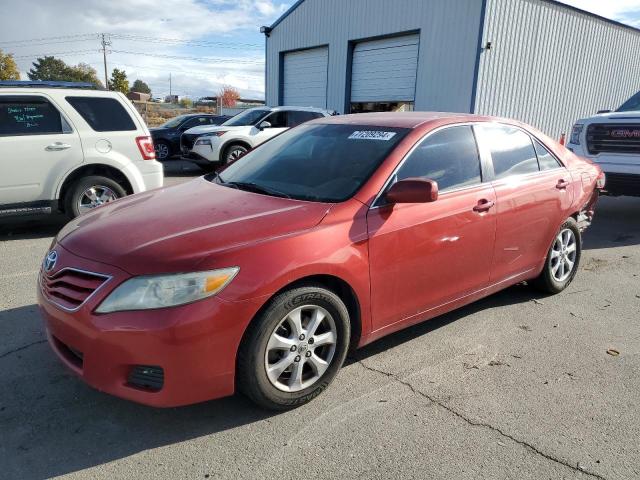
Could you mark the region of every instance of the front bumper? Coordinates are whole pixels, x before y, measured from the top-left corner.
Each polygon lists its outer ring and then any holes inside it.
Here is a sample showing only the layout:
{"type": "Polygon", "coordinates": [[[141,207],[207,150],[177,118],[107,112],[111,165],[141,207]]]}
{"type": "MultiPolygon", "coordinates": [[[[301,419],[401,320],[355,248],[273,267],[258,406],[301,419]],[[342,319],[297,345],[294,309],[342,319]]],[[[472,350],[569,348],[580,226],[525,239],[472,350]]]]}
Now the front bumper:
{"type": "Polygon", "coordinates": [[[66,311],[51,303],[38,287],[38,301],[51,347],[63,363],[87,383],[98,390],[132,401],[156,407],[169,407],[190,404],[231,395],[234,391],[236,353],[245,328],[260,306],[253,302],[231,302],[215,297],[177,307],[156,310],[121,312],[99,315],[92,312],[109,292],[130,275],[114,267],[85,260],[71,254],[60,246],[56,246],[59,264],[94,272],[101,272],[112,277],[94,298],[90,297],[76,312],[66,311]],[[129,376],[137,366],[160,367],[164,373],[162,388],[157,391],[132,385],[129,376]]]}

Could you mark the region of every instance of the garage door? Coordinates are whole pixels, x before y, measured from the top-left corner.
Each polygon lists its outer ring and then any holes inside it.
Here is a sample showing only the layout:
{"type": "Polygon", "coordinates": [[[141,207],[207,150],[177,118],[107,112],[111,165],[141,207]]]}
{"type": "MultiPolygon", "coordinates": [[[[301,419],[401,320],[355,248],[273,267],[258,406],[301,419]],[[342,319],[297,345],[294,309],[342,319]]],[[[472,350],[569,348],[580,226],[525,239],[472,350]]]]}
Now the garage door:
{"type": "Polygon", "coordinates": [[[326,108],[327,80],[328,54],[328,48],[323,47],[288,53],[284,54],[283,83],[283,105],[292,106],[309,106],[326,108]]]}
{"type": "Polygon", "coordinates": [[[416,74],[418,61],[419,34],[357,43],[353,52],[351,102],[377,102],[402,101],[413,102],[415,97],[416,74]]]}

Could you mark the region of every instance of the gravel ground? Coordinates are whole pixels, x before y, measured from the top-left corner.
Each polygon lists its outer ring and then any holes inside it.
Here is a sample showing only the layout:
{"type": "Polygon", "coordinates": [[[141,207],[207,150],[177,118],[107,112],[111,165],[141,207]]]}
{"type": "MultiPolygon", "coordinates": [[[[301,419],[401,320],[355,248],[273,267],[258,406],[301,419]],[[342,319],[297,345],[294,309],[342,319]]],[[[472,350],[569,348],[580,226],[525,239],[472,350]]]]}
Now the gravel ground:
{"type": "MultiPolygon", "coordinates": [[[[330,389],[314,402],[292,412],[277,414],[261,411],[240,396],[177,409],[158,410],[134,404],[92,390],[67,371],[54,356],[45,341],[35,302],[36,273],[44,253],[64,219],[52,217],[0,223],[0,476],[5,479],[76,478],[173,478],[397,478],[436,479],[630,479],[640,477],[640,277],[640,199],[602,199],[595,223],[587,233],[581,270],[569,289],[556,297],[543,297],[521,284],[463,309],[383,339],[352,354],[330,389]]],[[[176,162],[166,183],[183,182],[198,171],[176,162]]]]}

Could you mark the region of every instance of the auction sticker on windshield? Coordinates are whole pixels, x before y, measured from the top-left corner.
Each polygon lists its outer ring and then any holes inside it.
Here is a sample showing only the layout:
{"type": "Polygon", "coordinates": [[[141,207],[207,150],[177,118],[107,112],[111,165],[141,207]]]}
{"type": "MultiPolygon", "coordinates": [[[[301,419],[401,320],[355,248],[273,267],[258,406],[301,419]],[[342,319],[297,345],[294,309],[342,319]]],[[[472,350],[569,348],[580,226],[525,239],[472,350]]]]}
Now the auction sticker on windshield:
{"type": "Polygon", "coordinates": [[[355,131],[347,138],[350,139],[379,140],[384,141],[388,141],[396,135],[396,132],[380,131],[355,131]]]}

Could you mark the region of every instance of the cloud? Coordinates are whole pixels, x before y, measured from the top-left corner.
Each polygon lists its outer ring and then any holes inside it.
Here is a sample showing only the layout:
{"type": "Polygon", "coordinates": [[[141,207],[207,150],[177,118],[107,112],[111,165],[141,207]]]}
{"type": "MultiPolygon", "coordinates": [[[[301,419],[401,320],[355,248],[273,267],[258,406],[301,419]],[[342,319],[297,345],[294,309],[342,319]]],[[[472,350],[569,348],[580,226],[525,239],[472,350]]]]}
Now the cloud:
{"type": "MultiPolygon", "coordinates": [[[[108,2],[101,0],[29,0],[14,3],[0,15],[0,42],[105,32],[114,34],[108,57],[109,70],[114,67],[125,68],[131,80],[141,78],[151,85],[156,93],[169,93],[168,75],[172,72],[174,93],[209,96],[223,84],[231,84],[240,89],[243,95],[262,96],[264,91],[264,39],[258,32],[259,26],[271,23],[289,7],[291,0],[112,0],[108,2]],[[189,58],[169,58],[146,56],[141,53],[189,58]],[[173,42],[161,39],[177,39],[173,42]],[[134,54],[118,52],[139,52],[134,54]],[[135,36],[136,40],[127,37],[135,36]]],[[[95,67],[103,78],[99,39],[96,35],[77,39],[71,38],[19,44],[0,43],[0,48],[15,54],[21,71],[28,71],[37,54],[56,54],[69,64],[88,63],[95,67]]]]}
{"type": "Polygon", "coordinates": [[[612,0],[608,1],[600,0],[562,0],[562,2],[573,6],[602,16],[611,19],[636,26],[640,26],[640,0],[612,0]]]}

